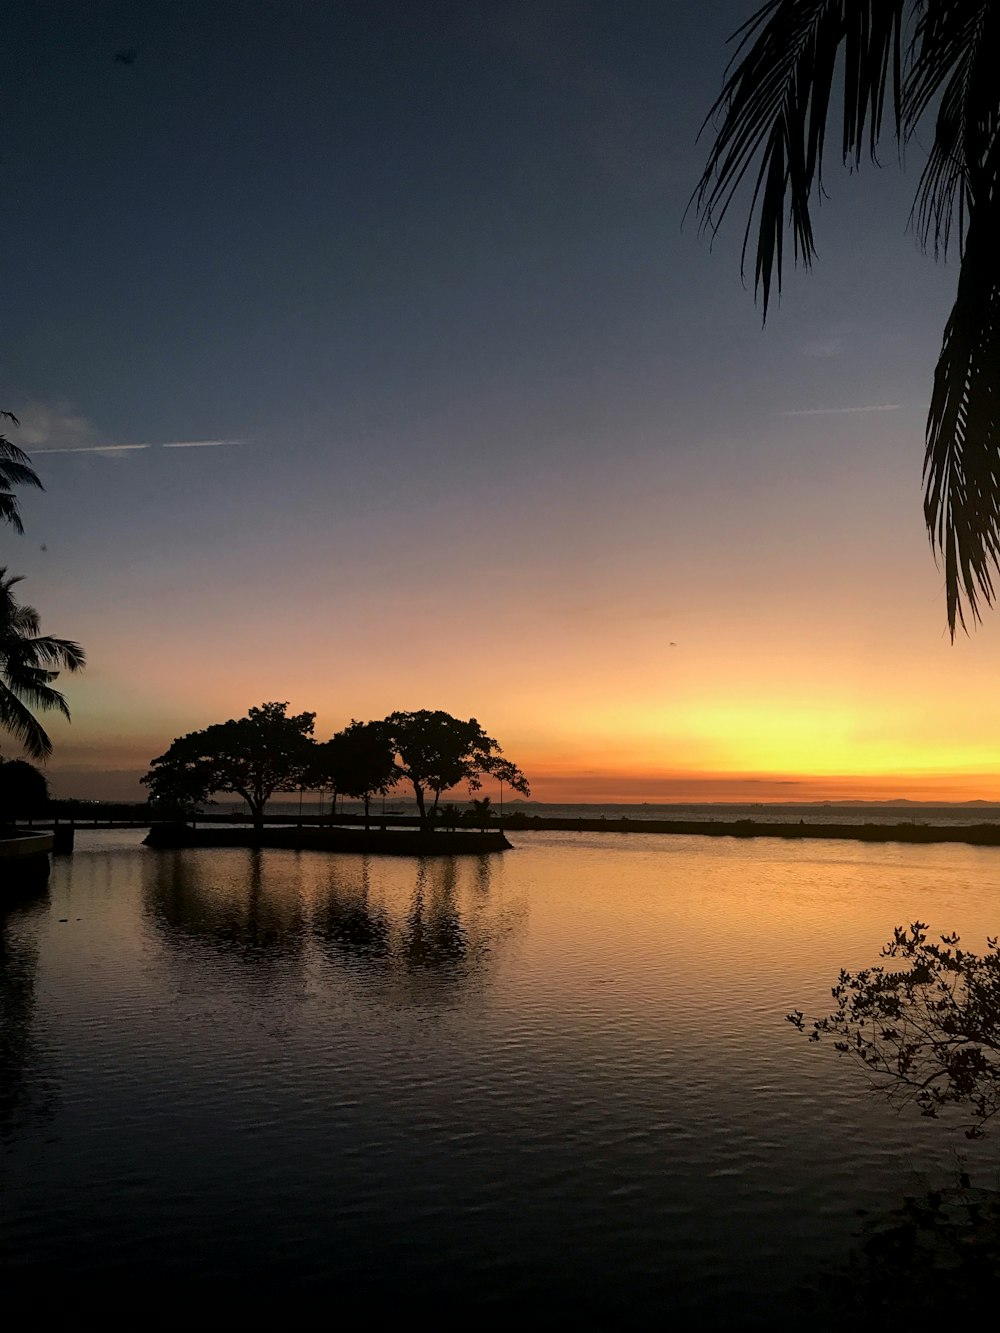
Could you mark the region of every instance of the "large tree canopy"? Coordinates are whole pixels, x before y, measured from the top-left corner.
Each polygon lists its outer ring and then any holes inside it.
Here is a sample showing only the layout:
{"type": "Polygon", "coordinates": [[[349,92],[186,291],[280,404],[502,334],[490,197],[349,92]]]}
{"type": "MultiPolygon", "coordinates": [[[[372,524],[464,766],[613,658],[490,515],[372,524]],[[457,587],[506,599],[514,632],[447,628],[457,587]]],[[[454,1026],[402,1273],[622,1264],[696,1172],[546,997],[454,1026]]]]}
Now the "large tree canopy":
{"type": "Polygon", "coordinates": [[[48,806],[49,794],[46,778],[40,770],[24,760],[0,761],[0,823],[6,818],[30,818],[44,813],[48,806]]]}
{"type": "Polygon", "coordinates": [[[152,761],[150,771],[141,781],[150,788],[151,800],[172,807],[196,807],[215,793],[234,793],[245,799],[256,828],[262,827],[264,808],[274,792],[294,791],[303,781],[313,762],[312,732],[316,713],[308,712],[287,716],[287,703],[270,702],[250,709],[246,717],[221,723],[175,739],[165,753],[152,761]]]}
{"type": "Polygon", "coordinates": [[[933,117],[927,161],[920,179],[912,217],[920,242],[942,256],[956,240],[961,256],[956,300],[947,323],[934,380],[925,438],[925,517],[933,549],[943,558],[949,628],[965,623],[963,604],[975,620],[994,599],[994,577],[1000,567],[1000,136],[1000,5],[986,0],[768,0],[736,35],[741,39],[722,92],[710,115],[719,127],[695,198],[705,226],[716,231],[745,177],[754,185],[743,254],[755,243],[755,283],[766,315],[772,291],[780,291],[786,226],[791,230],[794,258],[809,267],[816,254],[811,207],[822,192],[823,157],[838,63],[842,72],[843,112],[839,152],[845,165],[857,165],[866,152],[875,160],[886,120],[898,144],[910,139],[933,117]]]}
{"type": "Polygon", "coordinates": [[[361,722],[354,720],[348,727],[337,733],[328,741],[316,746],[314,780],[332,789],[334,794],[364,801],[366,828],[368,823],[371,796],[389,791],[399,779],[390,735],[385,722],[361,722]]]}
{"type": "Polygon", "coordinates": [[[33,715],[33,710],[54,710],[70,717],[65,697],[52,685],[61,670],[74,672],[85,666],[85,656],[78,643],[41,634],[39,614],[33,607],[19,603],[13,591],[20,578],[8,575],[5,568],[0,567],[0,728],[10,733],[23,747],[31,759],[40,760],[47,758],[52,750],[50,738],[33,715]]]}
{"type": "Polygon", "coordinates": [[[432,812],[436,813],[442,792],[464,783],[471,792],[481,788],[483,775],[502,773],[502,780],[526,796],[530,794],[529,784],[521,771],[503,757],[501,748],[496,740],[488,736],[475,718],[462,720],[442,711],[421,710],[414,712],[394,712],[384,720],[396,758],[399,777],[412,784],[422,824],[427,822],[426,795],[433,793],[432,812]]]}

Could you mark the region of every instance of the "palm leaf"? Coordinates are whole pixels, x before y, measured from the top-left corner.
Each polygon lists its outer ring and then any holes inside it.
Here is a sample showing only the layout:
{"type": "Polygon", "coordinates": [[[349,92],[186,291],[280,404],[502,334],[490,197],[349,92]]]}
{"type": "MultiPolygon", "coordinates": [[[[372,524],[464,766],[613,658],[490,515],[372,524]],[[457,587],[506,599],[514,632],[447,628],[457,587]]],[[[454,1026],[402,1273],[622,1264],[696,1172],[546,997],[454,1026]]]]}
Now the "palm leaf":
{"type": "Polygon", "coordinates": [[[8,647],[0,634],[0,653],[5,653],[8,663],[21,662],[34,669],[43,668],[55,668],[55,675],[60,669],[75,673],[86,665],[85,653],[78,643],[49,636],[41,636],[18,641],[8,647]]]}
{"type": "Polygon", "coordinates": [[[754,182],[743,250],[744,261],[756,226],[755,288],[762,296],[765,319],[773,289],[780,293],[785,229],[791,227],[795,258],[808,266],[816,255],[810,207],[822,190],[823,152],[834,74],[842,61],[844,96],[841,154],[846,165],[857,166],[865,149],[875,158],[890,95],[896,138],[911,139],[926,116],[935,114],[934,134],[911,215],[919,241],[938,255],[946,253],[956,229],[963,256],[955,305],[946,326],[927,423],[925,459],[925,515],[933,550],[943,558],[949,631],[966,624],[962,602],[976,620],[982,603],[994,602],[994,576],[1000,566],[1000,442],[996,397],[1000,389],[1000,202],[1000,4],[984,0],[769,0],[737,34],[739,46],[709,120],[719,120],[707,166],[693,197],[705,228],[715,233],[747,176],[754,182]],[[904,20],[909,12],[912,32],[904,45],[904,20]]]}
{"type": "Polygon", "coordinates": [[[811,211],[814,193],[822,193],[822,166],[832,90],[838,59],[844,64],[843,160],[858,163],[866,147],[874,158],[884,119],[886,96],[890,89],[897,136],[901,133],[901,33],[906,0],[769,0],[736,35],[740,41],[722,92],[705,122],[721,120],[706,168],[693,197],[704,227],[715,233],[723,221],[742,182],[758,164],[743,247],[744,266],[756,217],[755,289],[761,293],[765,318],[773,289],[781,290],[786,210],[792,234],[795,259],[808,267],[816,254],[811,211]]]}
{"type": "Polygon", "coordinates": [[[40,710],[56,710],[69,719],[69,710],[64,696],[52,687],[50,682],[58,678],[58,672],[47,672],[22,664],[7,662],[4,674],[6,685],[18,698],[30,708],[40,710]]]}
{"type": "Polygon", "coordinates": [[[0,492],[0,521],[9,523],[19,534],[23,534],[24,529],[19,515],[16,498],[11,493],[0,492]]]}
{"type": "Polygon", "coordinates": [[[935,375],[927,428],[925,463],[925,516],[934,549],[943,556],[948,620],[952,637],[959,623],[964,627],[963,595],[973,619],[980,619],[979,598],[989,605],[994,601],[993,571],[997,570],[1000,551],[1000,285],[996,248],[1000,214],[1000,201],[974,209],[967,233],[955,304],[949,318],[935,375]]]}
{"type": "Polygon", "coordinates": [[[18,602],[14,590],[20,579],[0,567],[0,726],[18,739],[32,758],[45,759],[51,751],[51,742],[31,710],[56,710],[69,719],[69,710],[64,696],[53,685],[61,670],[76,671],[85,666],[85,656],[79,645],[72,641],[41,634],[38,612],[32,607],[18,602]]]}
{"type": "Polygon", "coordinates": [[[27,706],[0,679],[0,725],[18,741],[31,759],[38,760],[45,760],[51,755],[52,745],[48,735],[34,717],[27,706]]]}
{"type": "MultiPolygon", "coordinates": [[[[0,433],[0,521],[7,522],[21,535],[23,530],[16,499],[9,488],[16,486],[28,486],[45,489],[31,465],[28,455],[0,433]]],[[[17,418],[10,412],[0,411],[0,419],[5,417],[15,424],[19,424],[17,418]]]]}
{"type": "Polygon", "coordinates": [[[991,145],[995,139],[998,106],[996,72],[1000,46],[1000,12],[986,0],[941,0],[928,6],[917,24],[912,65],[908,72],[902,110],[908,135],[913,133],[922,116],[937,102],[934,134],[911,217],[921,243],[942,257],[948,250],[952,226],[957,222],[961,241],[968,221],[968,210],[975,198],[988,198],[996,174],[988,168],[991,145]]]}

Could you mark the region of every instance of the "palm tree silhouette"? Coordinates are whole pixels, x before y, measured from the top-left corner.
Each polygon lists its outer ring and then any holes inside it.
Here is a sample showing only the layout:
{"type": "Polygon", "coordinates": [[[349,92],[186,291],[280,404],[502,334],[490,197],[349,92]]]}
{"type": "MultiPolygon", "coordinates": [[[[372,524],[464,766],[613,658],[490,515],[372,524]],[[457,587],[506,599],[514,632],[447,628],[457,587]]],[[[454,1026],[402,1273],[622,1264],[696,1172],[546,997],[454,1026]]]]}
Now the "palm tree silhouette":
{"type": "Polygon", "coordinates": [[[49,737],[33,715],[32,710],[57,710],[68,718],[69,712],[64,696],[51,685],[62,668],[74,673],[85,665],[85,654],[77,643],[40,634],[40,617],[33,607],[20,604],[12,591],[21,578],[7,575],[7,570],[0,566],[0,726],[19,741],[30,758],[40,760],[49,757],[52,749],[49,737]]]}
{"type": "Polygon", "coordinates": [[[810,204],[822,191],[823,154],[838,60],[842,59],[843,115],[841,154],[845,165],[857,166],[866,150],[875,162],[884,120],[891,124],[899,147],[933,116],[933,135],[910,218],[919,240],[941,257],[956,240],[961,257],[956,299],[944,331],[926,428],[924,514],[934,554],[943,558],[949,631],[994,602],[994,577],[1000,568],[1000,114],[1000,5],[986,0],[769,0],[738,32],[739,43],[721,94],[707,118],[718,123],[715,140],[693,200],[708,231],[716,232],[745,176],[754,182],[743,252],[745,261],[756,223],[755,286],[762,296],[765,319],[772,290],[780,293],[786,220],[791,231],[794,260],[809,267],[816,254],[810,204]]]}
{"type": "MultiPolygon", "coordinates": [[[[18,533],[24,533],[16,498],[10,489],[15,486],[31,486],[43,490],[41,481],[30,465],[28,455],[0,433],[0,521],[9,522],[18,533]]],[[[19,424],[13,413],[0,410],[0,418],[10,420],[15,426],[19,424]]]]}

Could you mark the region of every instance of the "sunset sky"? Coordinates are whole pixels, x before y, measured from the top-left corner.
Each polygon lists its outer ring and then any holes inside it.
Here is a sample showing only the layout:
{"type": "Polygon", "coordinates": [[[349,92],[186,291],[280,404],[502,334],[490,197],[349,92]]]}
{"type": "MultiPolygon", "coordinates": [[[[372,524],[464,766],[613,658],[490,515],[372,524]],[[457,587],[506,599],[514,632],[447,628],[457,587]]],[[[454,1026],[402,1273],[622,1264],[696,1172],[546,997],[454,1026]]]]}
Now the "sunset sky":
{"type": "Polygon", "coordinates": [[[0,530],[0,554],[51,633],[79,639],[90,656],[86,675],[65,682],[74,722],[52,721],[51,784],[58,795],[138,797],[137,778],[174,737],[274,699],[318,711],[317,735],[399,708],[438,708],[477,718],[527,772],[538,800],[745,800],[883,797],[1000,799],[1000,717],[995,706],[1000,615],[950,644],[942,586],[923,532],[920,477],[924,411],[957,269],[921,255],[905,224],[923,157],[914,143],[901,172],[887,143],[883,169],[829,170],[814,273],[790,275],[766,328],[739,275],[743,214],[710,246],[684,211],[708,150],[697,130],[721,83],[728,35],[750,12],[753,0],[593,0],[311,3],[15,1],[6,32],[8,71],[2,149],[7,259],[0,406],[12,410],[47,491],[21,497],[26,536],[0,530]]]}

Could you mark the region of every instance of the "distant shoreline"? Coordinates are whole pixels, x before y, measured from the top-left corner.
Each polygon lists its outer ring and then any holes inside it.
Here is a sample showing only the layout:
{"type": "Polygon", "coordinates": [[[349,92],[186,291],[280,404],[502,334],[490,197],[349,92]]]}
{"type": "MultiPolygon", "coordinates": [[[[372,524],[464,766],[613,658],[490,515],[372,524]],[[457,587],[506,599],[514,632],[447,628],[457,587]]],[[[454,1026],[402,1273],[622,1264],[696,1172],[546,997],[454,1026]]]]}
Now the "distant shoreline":
{"type": "Polygon", "coordinates": [[[1000,823],[949,826],[908,823],[822,824],[818,823],[742,820],[656,820],[620,818],[551,818],[519,814],[503,818],[502,828],[507,831],[557,831],[609,833],[636,833],[709,837],[851,840],[867,842],[900,842],[917,844],[956,843],[985,846],[1000,846],[1000,823]]]}
{"type": "MultiPolygon", "coordinates": [[[[660,819],[617,817],[585,817],[539,816],[518,812],[490,822],[489,827],[494,836],[498,833],[547,831],[612,835],[625,833],[658,836],[730,837],[739,839],[774,838],[785,840],[849,840],[863,842],[894,842],[925,845],[947,843],[1000,847],[1000,822],[968,824],[926,824],[911,822],[815,823],[802,820],[771,821],[750,819],[660,819]]],[[[364,816],[344,813],[332,820],[312,815],[268,815],[263,822],[275,833],[297,828],[332,834],[340,827],[346,831],[364,824],[364,816]]],[[[90,813],[76,821],[78,828],[165,827],[145,818],[120,820],[90,813]]],[[[381,829],[413,830],[419,826],[415,818],[394,813],[371,818],[372,832],[381,829]]],[[[235,835],[247,822],[234,814],[202,814],[196,822],[207,833],[213,826],[228,825],[235,835]]],[[[39,831],[52,823],[40,821],[35,826],[39,831]]],[[[448,825],[439,825],[440,835],[444,836],[448,825]]]]}

